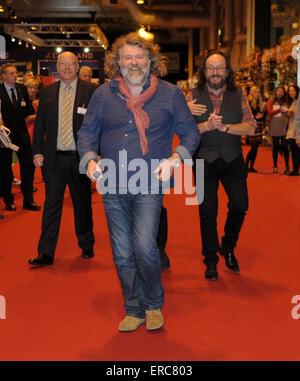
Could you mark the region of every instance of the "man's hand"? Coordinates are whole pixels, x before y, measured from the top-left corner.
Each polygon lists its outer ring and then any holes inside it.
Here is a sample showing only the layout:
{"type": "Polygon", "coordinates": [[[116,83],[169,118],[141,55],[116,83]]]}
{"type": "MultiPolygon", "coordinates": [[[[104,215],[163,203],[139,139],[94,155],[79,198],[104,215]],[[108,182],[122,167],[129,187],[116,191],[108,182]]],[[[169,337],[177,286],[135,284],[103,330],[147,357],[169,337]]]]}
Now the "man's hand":
{"type": "Polygon", "coordinates": [[[214,114],[210,114],[209,120],[210,124],[210,130],[218,129],[221,130],[223,129],[223,124],[222,122],[223,116],[212,113],[214,114]]]}
{"type": "Polygon", "coordinates": [[[155,174],[157,179],[163,182],[165,182],[167,181],[173,176],[174,172],[175,165],[174,160],[167,159],[158,165],[158,166],[154,171],[155,174]]]}
{"type": "Polygon", "coordinates": [[[92,181],[96,181],[100,178],[102,177],[102,170],[98,164],[93,160],[91,160],[88,164],[86,174],[88,178],[92,181]],[[99,173],[101,174],[97,177],[95,177],[95,173],[99,173]]]}
{"type": "Polygon", "coordinates": [[[35,166],[35,167],[39,168],[43,166],[44,156],[40,154],[41,155],[38,155],[34,156],[33,161],[33,162],[35,166]]]}
{"type": "Polygon", "coordinates": [[[191,101],[187,102],[188,106],[189,107],[191,112],[193,115],[197,115],[199,116],[203,114],[207,111],[207,109],[206,105],[198,104],[194,103],[196,102],[196,99],[192,99],[191,101]]]}

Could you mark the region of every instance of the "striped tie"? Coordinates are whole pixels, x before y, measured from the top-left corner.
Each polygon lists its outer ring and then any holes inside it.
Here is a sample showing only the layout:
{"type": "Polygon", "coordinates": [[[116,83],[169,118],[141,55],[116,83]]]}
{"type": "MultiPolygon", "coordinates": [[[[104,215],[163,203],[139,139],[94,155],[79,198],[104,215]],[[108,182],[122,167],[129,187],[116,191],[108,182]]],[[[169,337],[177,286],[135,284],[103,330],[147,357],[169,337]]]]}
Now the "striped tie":
{"type": "Polygon", "coordinates": [[[63,98],[62,111],[62,116],[61,137],[61,142],[65,147],[69,147],[71,144],[73,140],[72,119],[72,110],[73,112],[72,101],[71,92],[72,88],[70,86],[66,86],[65,89],[63,98]]]}

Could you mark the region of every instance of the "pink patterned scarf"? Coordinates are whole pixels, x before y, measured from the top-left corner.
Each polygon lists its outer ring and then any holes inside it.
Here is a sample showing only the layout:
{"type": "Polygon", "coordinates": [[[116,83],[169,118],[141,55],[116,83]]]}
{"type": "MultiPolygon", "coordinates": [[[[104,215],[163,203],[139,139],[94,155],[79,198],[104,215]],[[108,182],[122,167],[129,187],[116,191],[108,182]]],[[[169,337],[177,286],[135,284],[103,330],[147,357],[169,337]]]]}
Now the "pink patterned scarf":
{"type": "Polygon", "coordinates": [[[150,86],[142,93],[136,96],[132,96],[125,82],[123,77],[116,77],[119,83],[119,87],[122,94],[125,95],[127,102],[126,107],[133,113],[135,120],[136,125],[138,130],[140,139],[140,143],[143,155],[145,155],[148,151],[148,143],[145,131],[150,125],[150,120],[148,114],[141,108],[153,95],[157,89],[158,83],[158,77],[151,73],[150,78],[150,86]]]}

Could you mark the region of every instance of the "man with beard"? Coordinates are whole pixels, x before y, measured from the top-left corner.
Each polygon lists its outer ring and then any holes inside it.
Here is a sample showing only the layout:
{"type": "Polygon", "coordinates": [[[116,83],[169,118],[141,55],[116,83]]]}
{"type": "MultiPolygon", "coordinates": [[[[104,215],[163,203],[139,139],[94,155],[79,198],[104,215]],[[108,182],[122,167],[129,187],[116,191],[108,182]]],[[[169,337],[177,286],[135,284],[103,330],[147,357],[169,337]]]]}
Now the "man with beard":
{"type": "Polygon", "coordinates": [[[205,58],[199,73],[199,86],[192,92],[197,104],[206,105],[207,111],[201,115],[194,115],[202,135],[200,144],[193,159],[204,159],[204,200],[199,207],[202,244],[202,253],[205,257],[204,262],[207,267],[205,274],[206,279],[213,280],[218,280],[217,264],[218,260],[218,252],[225,257],[226,267],[235,272],[239,272],[239,266],[234,251],[248,206],[247,177],[247,169],[244,162],[241,145],[241,135],[253,135],[257,124],[253,118],[245,93],[234,85],[234,75],[227,58],[222,52],[212,52],[205,58]],[[228,212],[225,227],[225,233],[219,246],[217,228],[218,200],[218,189],[220,181],[223,186],[228,197],[228,212]]]}
{"type": "Polygon", "coordinates": [[[184,96],[177,87],[158,78],[167,73],[164,59],[159,52],[159,47],[150,40],[143,39],[136,32],[121,37],[113,44],[111,52],[107,53],[105,60],[105,71],[111,81],[97,89],[91,101],[81,129],[78,134],[78,149],[80,156],[80,172],[85,173],[92,180],[95,169],[110,181],[110,170],[104,171],[104,162],[114,163],[117,170],[115,182],[103,192],[103,200],[109,231],[114,260],[125,300],[126,317],[119,325],[120,332],[130,332],[135,330],[147,320],[146,326],[147,330],[157,330],[165,324],[161,310],[164,300],[164,292],[161,280],[161,268],[157,237],[165,188],[170,186],[174,169],[185,159],[191,159],[200,141],[200,133],[188,107],[184,96]],[[134,168],[141,168],[140,183],[136,182],[136,188],[130,181],[137,172],[132,169],[134,163],[134,168]],[[174,132],[180,137],[180,143],[172,153],[172,143],[174,132]],[[97,151],[99,135],[100,137],[101,163],[97,164],[97,151]],[[157,188],[152,186],[156,175],[157,188]]]}

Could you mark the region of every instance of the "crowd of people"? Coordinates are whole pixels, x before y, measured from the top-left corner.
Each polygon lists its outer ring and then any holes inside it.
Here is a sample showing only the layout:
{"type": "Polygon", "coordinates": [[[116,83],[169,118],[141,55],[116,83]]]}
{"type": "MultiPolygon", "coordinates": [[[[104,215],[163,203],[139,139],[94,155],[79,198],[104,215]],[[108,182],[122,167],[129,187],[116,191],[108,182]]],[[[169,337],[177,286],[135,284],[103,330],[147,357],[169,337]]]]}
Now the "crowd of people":
{"type": "MultiPolygon", "coordinates": [[[[248,208],[247,174],[258,171],[253,167],[265,128],[272,138],[273,172],[278,174],[278,154],[283,153],[285,161],[285,175],[299,176],[300,110],[297,86],[278,87],[273,98],[263,101],[259,87],[251,88],[248,95],[235,84],[233,71],[228,58],[220,51],[210,52],[204,59],[198,74],[197,87],[186,97],[178,87],[161,79],[167,72],[166,61],[154,41],[142,39],[136,32],[117,39],[105,59],[105,73],[110,80],[99,87],[91,82],[92,72],[89,67],[80,67],[76,56],[70,52],[62,52],[57,58],[57,72],[60,80],[44,87],[36,76],[26,75],[22,84],[17,84],[17,69],[12,63],[1,66],[1,83],[0,90],[2,123],[11,130],[11,140],[19,147],[18,153],[24,209],[39,212],[42,208],[33,201],[34,168],[41,168],[45,189],[45,195],[37,257],[29,259],[30,266],[53,266],[60,226],[65,190],[68,185],[73,204],[75,230],[82,257],[88,259],[93,258],[95,241],[91,200],[91,182],[95,181],[106,190],[102,195],[114,261],[124,297],[125,318],[119,323],[119,332],[132,332],[145,323],[149,331],[160,329],[165,322],[162,312],[165,297],[160,270],[170,267],[170,261],[165,251],[167,236],[167,211],[163,206],[164,190],[174,186],[173,171],[182,164],[192,164],[196,188],[201,188],[200,182],[204,180],[204,195],[198,194],[203,261],[206,267],[205,278],[210,281],[217,281],[219,255],[224,258],[226,266],[233,272],[240,272],[239,261],[234,253],[248,208]],[[223,237],[219,241],[217,225],[218,205],[218,188],[221,183],[228,197],[228,210],[223,237]],[[139,181],[132,182],[132,170],[122,169],[133,162],[145,171],[136,172],[139,181]],[[251,148],[244,161],[242,146],[242,136],[247,136],[251,148]],[[173,135],[178,134],[180,143],[172,150],[173,135]],[[292,153],[293,171],[289,170],[289,149],[292,153]],[[118,169],[112,182],[111,162],[118,169]],[[199,160],[204,162],[204,174],[201,178],[199,160]]],[[[12,190],[12,152],[10,148],[0,147],[0,195],[4,200],[6,211],[16,212],[12,190]]]]}

